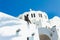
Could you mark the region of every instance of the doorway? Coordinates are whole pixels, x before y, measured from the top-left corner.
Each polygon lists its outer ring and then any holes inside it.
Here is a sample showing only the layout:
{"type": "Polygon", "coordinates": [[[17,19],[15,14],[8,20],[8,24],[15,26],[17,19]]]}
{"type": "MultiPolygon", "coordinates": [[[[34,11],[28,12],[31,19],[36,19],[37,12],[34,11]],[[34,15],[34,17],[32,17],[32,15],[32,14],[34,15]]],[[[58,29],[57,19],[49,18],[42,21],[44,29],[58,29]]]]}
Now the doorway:
{"type": "Polygon", "coordinates": [[[39,35],[39,39],[42,40],[51,40],[47,35],[43,34],[41,35],[39,35]]]}

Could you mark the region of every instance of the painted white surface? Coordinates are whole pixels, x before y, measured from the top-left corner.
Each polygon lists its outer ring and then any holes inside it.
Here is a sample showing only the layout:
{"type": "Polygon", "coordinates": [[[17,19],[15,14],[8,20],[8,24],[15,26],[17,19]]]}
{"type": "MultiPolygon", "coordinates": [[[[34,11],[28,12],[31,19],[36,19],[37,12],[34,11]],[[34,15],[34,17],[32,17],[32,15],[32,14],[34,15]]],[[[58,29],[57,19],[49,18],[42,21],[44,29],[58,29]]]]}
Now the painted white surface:
{"type": "MultiPolygon", "coordinates": [[[[33,38],[35,39],[33,40],[39,40],[39,32],[41,34],[45,34],[49,36],[51,39],[52,40],[57,40],[57,36],[58,38],[58,40],[60,39],[60,27],[59,29],[60,25],[60,18],[56,16],[51,19],[48,19],[48,17],[46,13],[41,11],[37,11],[31,10],[29,12],[25,12],[24,14],[19,15],[19,17],[17,18],[14,17],[3,13],[1,11],[0,14],[0,22],[1,20],[0,25],[0,36],[4,37],[8,37],[15,36],[9,39],[12,40],[27,40],[27,37],[31,38],[32,36],[33,32],[35,34],[33,38]],[[25,21],[24,20],[24,15],[27,15],[25,14],[29,14],[29,18],[32,23],[28,25],[29,24],[25,21]],[[35,12],[36,17],[33,17],[32,19],[31,14],[34,14],[35,12]],[[17,33],[15,32],[19,29],[21,29],[21,31],[17,33]],[[40,16],[37,14],[42,14],[42,17],[38,17],[40,16]],[[56,29],[53,28],[54,25],[56,25],[56,29]],[[50,33],[54,34],[53,35],[51,38],[50,33]],[[55,33],[52,32],[55,31],[55,33]],[[19,19],[20,18],[22,19],[19,19]],[[49,21],[49,22],[48,23],[48,21],[49,21]]],[[[31,39],[31,40],[32,40],[33,39],[31,39]]]]}

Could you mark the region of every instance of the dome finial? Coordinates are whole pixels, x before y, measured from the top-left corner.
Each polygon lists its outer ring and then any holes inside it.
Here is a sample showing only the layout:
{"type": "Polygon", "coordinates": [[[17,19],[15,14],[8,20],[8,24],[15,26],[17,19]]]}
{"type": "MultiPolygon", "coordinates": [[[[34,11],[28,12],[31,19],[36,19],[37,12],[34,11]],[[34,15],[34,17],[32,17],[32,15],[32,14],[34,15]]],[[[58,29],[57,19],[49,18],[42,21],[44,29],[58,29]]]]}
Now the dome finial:
{"type": "Polygon", "coordinates": [[[29,10],[32,11],[32,9],[29,10]]]}

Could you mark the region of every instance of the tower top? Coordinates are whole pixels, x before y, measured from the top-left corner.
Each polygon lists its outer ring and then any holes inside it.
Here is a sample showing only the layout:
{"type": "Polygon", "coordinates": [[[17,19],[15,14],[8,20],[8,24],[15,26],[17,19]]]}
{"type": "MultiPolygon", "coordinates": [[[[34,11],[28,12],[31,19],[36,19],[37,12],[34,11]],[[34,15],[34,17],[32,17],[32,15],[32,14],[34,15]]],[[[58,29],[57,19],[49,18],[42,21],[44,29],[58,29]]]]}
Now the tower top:
{"type": "Polygon", "coordinates": [[[32,9],[29,10],[32,11],[32,9]]]}

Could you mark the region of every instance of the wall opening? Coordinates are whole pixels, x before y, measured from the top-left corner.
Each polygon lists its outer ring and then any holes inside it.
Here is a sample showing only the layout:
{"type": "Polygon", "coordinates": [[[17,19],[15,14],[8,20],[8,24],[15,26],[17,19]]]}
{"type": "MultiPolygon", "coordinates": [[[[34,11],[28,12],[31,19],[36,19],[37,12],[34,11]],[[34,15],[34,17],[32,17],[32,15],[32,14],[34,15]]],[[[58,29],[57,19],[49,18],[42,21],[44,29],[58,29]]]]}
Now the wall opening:
{"type": "Polygon", "coordinates": [[[42,40],[51,40],[47,35],[43,34],[41,35],[39,35],[39,39],[42,40]]]}

